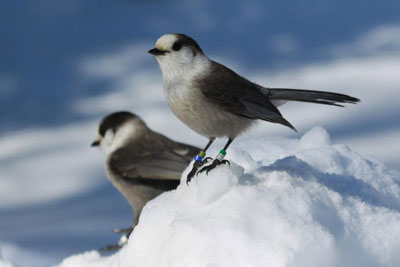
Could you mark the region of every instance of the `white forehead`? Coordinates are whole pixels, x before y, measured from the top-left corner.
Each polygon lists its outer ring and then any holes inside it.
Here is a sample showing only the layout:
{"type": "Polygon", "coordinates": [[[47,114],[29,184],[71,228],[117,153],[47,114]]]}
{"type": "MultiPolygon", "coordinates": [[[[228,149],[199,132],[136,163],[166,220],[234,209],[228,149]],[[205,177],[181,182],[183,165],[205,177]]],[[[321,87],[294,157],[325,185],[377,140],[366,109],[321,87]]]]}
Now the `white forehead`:
{"type": "Polygon", "coordinates": [[[155,47],[160,50],[169,50],[175,42],[177,40],[177,36],[174,34],[166,34],[162,36],[157,40],[155,47]]]}

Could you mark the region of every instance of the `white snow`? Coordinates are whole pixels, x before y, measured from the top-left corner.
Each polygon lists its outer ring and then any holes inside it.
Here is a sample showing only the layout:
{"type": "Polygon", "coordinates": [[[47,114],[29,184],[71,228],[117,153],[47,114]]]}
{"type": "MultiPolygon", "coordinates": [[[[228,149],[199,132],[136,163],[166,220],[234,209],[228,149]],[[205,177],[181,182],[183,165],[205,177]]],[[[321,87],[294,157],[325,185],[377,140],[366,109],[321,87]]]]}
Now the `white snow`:
{"type": "MultiPolygon", "coordinates": [[[[386,169],[381,163],[367,159],[343,145],[331,144],[330,137],[324,129],[316,127],[299,139],[275,138],[260,138],[234,143],[227,156],[232,166],[221,166],[209,173],[199,175],[187,186],[183,177],[178,189],[163,194],[146,205],[142,213],[139,224],[123,249],[111,256],[101,256],[96,250],[66,258],[58,267],[164,266],[208,266],[308,266],[400,266],[400,172],[386,169]]],[[[208,154],[214,156],[216,149],[208,154]]]]}

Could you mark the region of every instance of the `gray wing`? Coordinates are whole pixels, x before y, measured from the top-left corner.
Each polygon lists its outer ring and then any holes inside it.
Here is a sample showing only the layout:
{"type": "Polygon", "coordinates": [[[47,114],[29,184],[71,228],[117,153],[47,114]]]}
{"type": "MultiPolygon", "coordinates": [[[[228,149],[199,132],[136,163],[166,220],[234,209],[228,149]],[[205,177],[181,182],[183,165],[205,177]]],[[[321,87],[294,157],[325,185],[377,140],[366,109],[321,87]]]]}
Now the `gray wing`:
{"type": "Polygon", "coordinates": [[[197,85],[201,90],[206,98],[226,110],[237,115],[253,119],[259,119],[287,126],[294,130],[296,129],[284,118],[276,107],[271,102],[268,96],[262,93],[263,87],[251,82],[237,74],[228,68],[216,62],[212,62],[212,68],[211,72],[195,81],[197,85]]]}
{"type": "Polygon", "coordinates": [[[184,144],[174,142],[159,134],[159,138],[155,138],[146,142],[134,143],[116,150],[110,157],[108,161],[109,167],[111,171],[121,177],[130,179],[141,178],[153,179],[172,180],[179,180],[182,173],[194,156],[200,149],[184,144]]]}

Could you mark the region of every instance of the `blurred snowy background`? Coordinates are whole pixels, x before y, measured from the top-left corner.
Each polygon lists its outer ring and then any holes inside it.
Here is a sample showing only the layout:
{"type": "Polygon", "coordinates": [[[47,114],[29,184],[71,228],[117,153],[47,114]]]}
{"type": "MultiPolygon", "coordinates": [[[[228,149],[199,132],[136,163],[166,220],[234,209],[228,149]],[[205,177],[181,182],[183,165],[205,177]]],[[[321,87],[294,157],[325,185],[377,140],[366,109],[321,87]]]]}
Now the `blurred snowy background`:
{"type": "MultiPolygon", "coordinates": [[[[400,3],[396,1],[271,1],[210,1],[68,0],[18,1],[4,0],[0,4],[0,164],[0,257],[12,262],[17,266],[49,266],[74,253],[98,248],[116,241],[118,237],[112,231],[113,227],[127,227],[131,220],[130,207],[105,179],[103,152],[88,147],[95,135],[97,123],[105,115],[111,112],[126,109],[140,115],[150,127],[180,141],[203,146],[207,140],[194,133],[174,117],[164,102],[159,68],[155,60],[147,53],[160,35],[170,32],[183,32],[195,38],[209,57],[227,65],[242,75],[265,86],[302,88],[331,91],[348,94],[360,98],[362,103],[342,109],[317,105],[289,104],[281,108],[282,113],[302,134],[316,124],[328,129],[333,143],[343,143],[362,154],[381,161],[391,168],[400,169],[400,104],[400,3]]],[[[298,137],[284,127],[261,122],[259,127],[239,139],[279,135],[298,137]]]]}

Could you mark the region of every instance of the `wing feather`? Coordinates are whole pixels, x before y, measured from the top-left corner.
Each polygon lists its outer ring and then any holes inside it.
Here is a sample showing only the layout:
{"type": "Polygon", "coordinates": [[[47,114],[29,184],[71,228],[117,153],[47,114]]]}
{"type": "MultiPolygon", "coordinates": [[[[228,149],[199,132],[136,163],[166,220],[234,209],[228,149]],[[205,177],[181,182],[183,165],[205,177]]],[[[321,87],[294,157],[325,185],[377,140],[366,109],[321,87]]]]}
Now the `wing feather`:
{"type": "Polygon", "coordinates": [[[153,136],[152,140],[158,140],[158,142],[153,142],[153,146],[143,145],[144,142],[140,143],[135,142],[129,145],[123,147],[115,151],[110,157],[108,161],[109,167],[111,171],[126,179],[145,178],[152,179],[175,180],[179,180],[182,173],[194,156],[201,149],[188,145],[175,142],[161,135],[156,136],[158,137],[153,136]],[[185,149],[187,151],[183,153],[185,149]]]}
{"type": "Polygon", "coordinates": [[[216,62],[212,62],[211,72],[196,81],[204,96],[210,101],[218,105],[223,109],[237,115],[252,119],[259,119],[275,123],[279,123],[289,127],[294,130],[296,129],[285,119],[283,117],[275,105],[270,101],[269,97],[262,92],[262,87],[240,76],[226,67],[216,62]]]}

